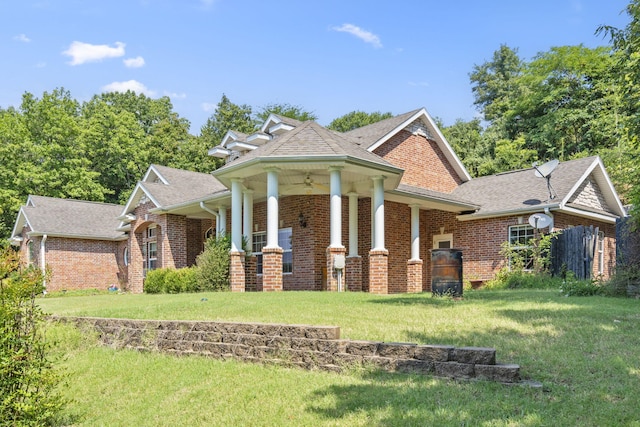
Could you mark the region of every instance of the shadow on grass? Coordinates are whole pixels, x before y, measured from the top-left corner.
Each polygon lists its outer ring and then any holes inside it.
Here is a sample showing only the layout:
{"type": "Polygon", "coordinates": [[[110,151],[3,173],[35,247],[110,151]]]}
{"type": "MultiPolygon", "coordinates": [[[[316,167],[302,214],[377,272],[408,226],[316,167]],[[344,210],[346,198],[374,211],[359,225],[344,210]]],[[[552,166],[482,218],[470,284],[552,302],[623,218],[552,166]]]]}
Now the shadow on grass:
{"type": "Polygon", "coordinates": [[[436,378],[374,372],[361,374],[361,383],[344,385],[335,384],[313,393],[309,397],[308,410],[328,420],[351,422],[363,425],[395,426],[450,425],[460,426],[469,425],[493,424],[506,420],[518,425],[542,421],[535,404],[530,410],[523,410],[524,403],[540,400],[542,392],[537,390],[485,382],[460,382],[436,378]],[[496,403],[495,397],[506,400],[509,404],[496,403]],[[483,399],[487,399],[487,404],[483,404],[483,399]]]}

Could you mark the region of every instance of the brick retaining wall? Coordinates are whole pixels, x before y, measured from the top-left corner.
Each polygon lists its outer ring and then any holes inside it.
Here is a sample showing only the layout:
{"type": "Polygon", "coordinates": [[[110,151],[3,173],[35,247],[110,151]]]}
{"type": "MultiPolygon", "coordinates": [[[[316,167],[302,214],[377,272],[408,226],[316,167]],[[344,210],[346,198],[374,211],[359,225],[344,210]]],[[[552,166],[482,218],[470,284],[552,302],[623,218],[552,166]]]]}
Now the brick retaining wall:
{"type": "Polygon", "coordinates": [[[519,366],[511,364],[496,364],[496,350],[491,348],[463,347],[459,348],[443,345],[421,345],[410,343],[394,343],[340,339],[340,328],[336,326],[319,326],[199,321],[170,321],[75,317],[52,317],[58,321],[73,324],[82,329],[95,330],[103,344],[119,349],[124,348],[142,351],[155,351],[178,355],[198,355],[223,359],[232,359],[250,362],[271,363],[308,369],[318,369],[339,372],[345,367],[369,364],[385,371],[424,374],[457,379],[480,379],[508,383],[520,383],[519,366]]]}

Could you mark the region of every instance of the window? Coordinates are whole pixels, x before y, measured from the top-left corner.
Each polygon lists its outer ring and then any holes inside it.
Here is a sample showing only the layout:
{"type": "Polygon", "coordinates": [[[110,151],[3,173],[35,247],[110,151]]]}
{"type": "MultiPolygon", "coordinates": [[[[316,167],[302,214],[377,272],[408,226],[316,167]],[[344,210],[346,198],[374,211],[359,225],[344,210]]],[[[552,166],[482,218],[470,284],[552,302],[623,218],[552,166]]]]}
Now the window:
{"type": "Polygon", "coordinates": [[[433,249],[449,249],[453,248],[453,236],[452,232],[447,234],[433,235],[433,249]]]}
{"type": "Polygon", "coordinates": [[[598,275],[602,275],[604,272],[604,241],[605,235],[604,237],[604,232],[600,231],[599,230],[597,237],[597,249],[598,263],[598,267],[597,271],[598,275]]]}
{"type": "MultiPolygon", "coordinates": [[[[293,273],[292,238],[292,228],[284,228],[279,230],[278,231],[278,244],[283,250],[283,273],[293,273]]],[[[263,270],[263,264],[262,249],[266,244],[266,232],[258,232],[253,234],[253,243],[252,252],[256,257],[256,266],[257,274],[262,274],[263,270]]]]}
{"type": "Polygon", "coordinates": [[[125,247],[123,251],[123,258],[124,266],[128,266],[129,264],[129,251],[128,247],[125,247]]]}
{"type": "Polygon", "coordinates": [[[31,240],[30,239],[27,243],[27,249],[28,247],[27,254],[27,264],[30,265],[34,264],[36,261],[35,243],[31,240]]]}
{"type": "Polygon", "coordinates": [[[143,268],[144,270],[144,274],[146,277],[146,272],[157,268],[157,229],[155,225],[147,228],[146,233],[146,240],[143,246],[144,264],[143,268]]]}
{"type": "Polygon", "coordinates": [[[147,245],[147,268],[148,270],[152,270],[156,268],[157,266],[157,242],[153,241],[155,242],[148,242],[147,245]]]}
{"type": "Polygon", "coordinates": [[[213,237],[214,237],[214,230],[211,226],[204,234],[204,239],[205,241],[213,237]]]}
{"type": "Polygon", "coordinates": [[[514,254],[510,260],[510,265],[515,267],[514,262],[521,263],[524,270],[533,270],[533,261],[532,240],[534,237],[534,229],[529,225],[509,226],[509,245],[514,254]]]}

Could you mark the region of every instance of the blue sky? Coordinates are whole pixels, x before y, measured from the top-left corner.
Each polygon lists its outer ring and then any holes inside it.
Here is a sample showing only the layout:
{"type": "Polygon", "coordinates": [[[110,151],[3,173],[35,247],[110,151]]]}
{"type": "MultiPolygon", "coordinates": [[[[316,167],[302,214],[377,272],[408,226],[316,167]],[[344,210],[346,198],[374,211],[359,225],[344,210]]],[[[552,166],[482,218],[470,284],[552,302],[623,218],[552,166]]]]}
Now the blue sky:
{"type": "Polygon", "coordinates": [[[493,0],[408,0],[382,1],[334,0],[263,1],[259,0],[0,0],[0,57],[0,108],[18,107],[25,91],[41,98],[42,94],[64,86],[76,100],[84,101],[103,91],[132,89],[152,97],[169,96],[177,113],[191,122],[191,133],[197,135],[224,93],[236,104],[249,104],[255,109],[270,103],[289,103],[315,113],[323,126],[335,118],[354,110],[400,113],[423,107],[450,126],[458,118],[469,120],[476,115],[468,76],[474,66],[489,60],[502,43],[516,49],[525,61],[555,46],[583,44],[592,48],[609,42],[593,34],[601,23],[623,28],[629,20],[623,12],[628,0],[493,0]]]}

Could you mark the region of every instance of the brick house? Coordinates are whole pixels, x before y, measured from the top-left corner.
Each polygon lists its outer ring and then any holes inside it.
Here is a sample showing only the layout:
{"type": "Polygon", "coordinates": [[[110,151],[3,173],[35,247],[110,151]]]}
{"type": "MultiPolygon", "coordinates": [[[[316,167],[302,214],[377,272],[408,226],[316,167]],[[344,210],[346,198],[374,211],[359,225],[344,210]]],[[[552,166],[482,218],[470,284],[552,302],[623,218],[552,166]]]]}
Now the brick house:
{"type": "Polygon", "coordinates": [[[12,235],[12,243],[20,247],[20,260],[25,265],[35,264],[43,269],[47,266],[50,270],[51,275],[46,286],[48,291],[55,291],[100,288],[105,289],[112,285],[118,286],[124,279],[124,256],[127,243],[127,235],[117,230],[119,223],[117,219],[123,208],[119,205],[37,196],[31,195],[19,211],[12,235]]]}
{"type": "Polygon", "coordinates": [[[598,156],[560,163],[553,173],[550,187],[530,169],[472,179],[426,110],[419,109],[345,133],[331,131],[314,122],[301,122],[271,114],[257,133],[248,135],[229,130],[220,145],[211,149],[208,154],[226,159],[224,165],[208,175],[152,165],[117,216],[119,223],[113,230],[128,236],[122,250],[121,272],[130,291],[142,292],[145,270],[160,267],[179,268],[193,264],[207,237],[229,231],[231,236],[231,286],[233,291],[324,290],[334,291],[343,289],[381,293],[418,292],[431,289],[431,248],[458,248],[464,253],[464,275],[467,280],[481,282],[492,278],[505,262],[499,250],[504,241],[521,242],[537,233],[528,223],[529,215],[545,213],[554,220],[545,232],[577,225],[598,226],[598,259],[594,263],[594,274],[609,275],[615,261],[615,220],[625,212],[598,156]]]}

